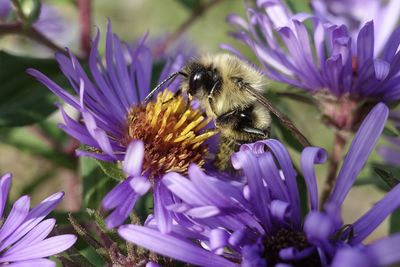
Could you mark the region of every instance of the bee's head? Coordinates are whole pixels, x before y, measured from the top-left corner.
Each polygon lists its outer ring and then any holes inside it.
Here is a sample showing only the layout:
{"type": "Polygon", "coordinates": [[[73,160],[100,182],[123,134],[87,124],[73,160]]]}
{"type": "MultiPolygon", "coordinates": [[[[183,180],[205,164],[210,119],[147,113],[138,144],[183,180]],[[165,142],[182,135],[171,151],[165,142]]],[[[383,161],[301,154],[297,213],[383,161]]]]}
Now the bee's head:
{"type": "Polygon", "coordinates": [[[207,68],[200,64],[196,64],[189,67],[188,85],[187,92],[189,96],[196,96],[198,97],[203,96],[207,96],[216,92],[216,90],[219,90],[221,86],[221,79],[218,70],[214,68],[209,67],[207,68]]]}

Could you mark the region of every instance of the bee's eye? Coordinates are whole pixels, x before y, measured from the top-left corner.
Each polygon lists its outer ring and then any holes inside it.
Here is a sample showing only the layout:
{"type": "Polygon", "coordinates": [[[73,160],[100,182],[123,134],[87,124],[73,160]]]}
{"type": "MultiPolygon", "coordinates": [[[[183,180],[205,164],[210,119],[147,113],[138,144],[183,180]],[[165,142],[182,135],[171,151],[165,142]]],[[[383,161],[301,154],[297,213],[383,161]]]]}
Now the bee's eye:
{"type": "Polygon", "coordinates": [[[190,76],[189,83],[189,89],[188,93],[192,95],[195,95],[198,90],[202,87],[207,91],[210,91],[214,85],[213,74],[212,72],[205,70],[202,70],[195,72],[190,76]]]}

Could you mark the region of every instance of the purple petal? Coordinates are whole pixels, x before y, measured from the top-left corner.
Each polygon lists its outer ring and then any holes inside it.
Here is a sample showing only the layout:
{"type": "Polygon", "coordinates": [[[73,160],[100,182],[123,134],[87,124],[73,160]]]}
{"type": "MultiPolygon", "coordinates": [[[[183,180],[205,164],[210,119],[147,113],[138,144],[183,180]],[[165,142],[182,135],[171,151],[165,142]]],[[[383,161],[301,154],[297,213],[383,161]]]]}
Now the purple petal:
{"type": "Polygon", "coordinates": [[[268,147],[270,149],[277,160],[282,171],[290,198],[290,203],[292,211],[291,214],[293,224],[299,229],[301,224],[300,221],[301,218],[300,213],[300,199],[297,184],[296,178],[297,174],[293,166],[291,158],[287,150],[279,141],[272,139],[267,140],[257,141],[255,144],[255,149],[258,151],[265,151],[265,147],[268,147]]]}
{"type": "Polygon", "coordinates": [[[353,224],[354,238],[350,240],[350,244],[357,244],[365,239],[377,226],[381,224],[383,220],[398,208],[400,207],[400,184],[395,187],[388,193],[365,214],[360,218],[353,224]]]}
{"type": "Polygon", "coordinates": [[[289,260],[287,261],[294,260],[298,260],[303,259],[309,256],[316,251],[314,247],[307,248],[300,251],[297,248],[293,247],[289,247],[280,250],[279,255],[283,260],[289,260]]]}
{"type": "Polygon", "coordinates": [[[135,192],[141,196],[145,195],[151,187],[151,184],[147,177],[139,176],[137,177],[135,177],[130,181],[130,185],[135,192]]]}
{"type": "Polygon", "coordinates": [[[380,81],[384,80],[388,75],[390,70],[390,64],[384,60],[376,59],[374,61],[374,66],[376,79],[377,79],[380,81]]]}
{"type": "Polygon", "coordinates": [[[4,20],[10,15],[12,8],[11,1],[9,0],[0,0],[0,20],[4,20]]]}
{"type": "Polygon", "coordinates": [[[289,203],[283,201],[277,200],[273,200],[270,205],[271,215],[275,217],[279,222],[285,222],[285,220],[288,216],[289,218],[290,211],[290,207],[289,203]]]}
{"type": "Polygon", "coordinates": [[[4,252],[1,258],[0,257],[0,262],[17,261],[21,261],[51,256],[59,253],[69,248],[76,242],[77,238],[75,235],[58,235],[60,236],[55,236],[44,240],[32,245],[20,249],[11,253],[8,251],[4,252]]]}
{"type": "Polygon", "coordinates": [[[39,223],[57,206],[64,196],[64,192],[59,192],[50,196],[44,200],[38,205],[29,212],[25,220],[21,226],[10,236],[1,244],[1,250],[9,246],[14,243],[27,233],[39,223]]]}
{"type": "Polygon", "coordinates": [[[327,154],[325,150],[321,148],[313,147],[306,147],[303,151],[301,155],[301,166],[302,172],[304,176],[308,191],[309,195],[311,210],[316,211],[318,210],[318,192],[317,183],[315,175],[314,164],[321,164],[325,162],[327,158],[327,154]]]}
{"type": "Polygon", "coordinates": [[[47,267],[55,267],[56,265],[56,263],[50,260],[46,259],[32,259],[34,260],[20,261],[15,263],[7,264],[7,267],[30,267],[34,266],[47,267]]]}
{"type": "Polygon", "coordinates": [[[374,26],[373,21],[370,21],[365,24],[361,29],[358,35],[357,42],[357,57],[358,71],[367,62],[368,62],[372,61],[373,57],[374,49],[374,26]]]}
{"type": "Polygon", "coordinates": [[[140,176],[142,172],[142,168],[144,157],[144,144],[142,141],[138,140],[133,140],[129,145],[126,152],[125,158],[123,162],[123,169],[128,175],[133,176],[140,176]]]}
{"type": "Polygon", "coordinates": [[[389,113],[386,105],[380,103],[375,106],[364,120],[356,134],[345,158],[341,169],[338,175],[336,184],[328,202],[333,202],[339,205],[341,205],[352,186],[358,174],[364,165],[375,145],[383,129],[389,113]]]}
{"type": "Polygon", "coordinates": [[[243,197],[240,188],[228,183],[207,175],[195,164],[191,164],[188,169],[188,174],[191,180],[196,188],[208,201],[207,203],[212,204],[219,207],[228,207],[232,205],[232,199],[234,199],[241,203],[245,205],[246,201],[243,197]]]}
{"type": "Polygon", "coordinates": [[[103,199],[102,201],[102,205],[106,210],[115,208],[119,205],[126,200],[127,196],[134,192],[131,186],[130,185],[130,181],[134,178],[132,177],[128,177],[128,178],[121,182],[116,186],[109,192],[107,194],[103,199]]]}
{"type": "Polygon", "coordinates": [[[222,254],[224,249],[228,244],[229,233],[226,231],[222,229],[213,229],[210,233],[210,247],[213,252],[219,255],[221,255],[222,254]]]}
{"type": "Polygon", "coordinates": [[[197,246],[192,243],[173,236],[162,234],[155,230],[141,226],[131,225],[125,225],[118,228],[118,233],[125,239],[137,245],[153,251],[158,254],[173,258],[186,263],[208,267],[220,266],[221,267],[228,267],[239,266],[221,257],[216,255],[197,246]]]}
{"type": "Polygon", "coordinates": [[[106,132],[97,126],[95,118],[88,111],[84,110],[81,111],[82,115],[85,122],[86,127],[88,131],[91,135],[97,142],[102,150],[109,155],[113,157],[114,153],[111,145],[109,137],[108,137],[106,132]]]}
{"type": "Polygon", "coordinates": [[[339,250],[336,253],[331,265],[333,267],[352,267],[356,266],[371,267],[376,267],[375,263],[371,261],[371,259],[358,250],[357,249],[349,248],[343,248],[339,250]]]}
{"type": "Polygon", "coordinates": [[[188,215],[195,218],[203,218],[212,217],[221,213],[221,211],[218,207],[212,206],[203,206],[201,207],[189,209],[186,213],[188,215]]]}
{"type": "Polygon", "coordinates": [[[267,232],[272,230],[272,225],[269,211],[268,207],[271,200],[270,197],[269,192],[263,183],[262,175],[255,156],[252,152],[248,151],[240,151],[233,154],[231,158],[233,167],[236,169],[242,169],[245,175],[249,186],[250,192],[250,201],[253,205],[255,213],[262,223],[267,232]]]}
{"type": "Polygon", "coordinates": [[[11,183],[12,175],[11,173],[7,173],[0,177],[0,218],[2,218],[4,209],[7,199],[11,183]]]}
{"type": "Polygon", "coordinates": [[[154,186],[154,216],[157,223],[158,228],[161,233],[165,234],[170,232],[172,227],[172,216],[170,211],[166,207],[174,203],[171,194],[167,189],[163,183],[157,182],[154,186]]]}
{"type": "Polygon", "coordinates": [[[120,190],[116,190],[111,194],[106,195],[110,197],[104,202],[110,205],[107,207],[115,208],[113,212],[107,217],[106,222],[107,227],[110,229],[120,225],[127,219],[129,215],[132,211],[139,196],[136,192],[133,191],[129,184],[128,179],[123,182],[128,182],[123,186],[122,190],[125,190],[118,195],[116,194],[120,190]]]}
{"type": "Polygon", "coordinates": [[[39,81],[47,87],[55,94],[77,110],[81,109],[80,108],[80,105],[76,98],[71,95],[68,93],[62,88],[40,72],[34,69],[28,69],[27,72],[29,74],[36,78],[39,81]]]}
{"type": "Polygon", "coordinates": [[[0,232],[0,241],[2,241],[11,235],[19,227],[24,221],[29,211],[30,205],[30,197],[28,196],[23,196],[16,201],[13,206],[5,222],[2,226],[0,232]]]}
{"type": "Polygon", "coordinates": [[[318,212],[310,212],[305,219],[304,226],[304,231],[306,234],[307,238],[310,243],[320,247],[329,254],[333,254],[333,249],[330,243],[330,239],[334,234],[336,230],[337,230],[333,221],[330,217],[325,214],[318,212]]]}
{"type": "Polygon", "coordinates": [[[162,183],[174,194],[185,202],[192,205],[201,205],[206,204],[210,201],[203,196],[191,181],[184,177],[176,173],[167,173],[162,179],[162,183]]]}
{"type": "Polygon", "coordinates": [[[279,170],[271,153],[264,153],[260,155],[258,159],[260,168],[263,176],[268,186],[271,193],[272,197],[283,201],[289,203],[290,203],[290,198],[288,190],[280,174],[279,170]]]}
{"type": "Polygon", "coordinates": [[[35,227],[26,235],[8,250],[8,253],[12,253],[21,249],[29,246],[39,242],[45,239],[50,233],[53,229],[56,222],[56,220],[54,219],[48,219],[43,221],[35,227]]]}
{"type": "Polygon", "coordinates": [[[387,266],[395,264],[400,262],[400,254],[398,253],[398,249],[400,246],[400,234],[398,233],[389,237],[376,241],[370,245],[366,246],[366,254],[370,257],[375,259],[377,263],[375,264],[378,266],[387,266]]]}

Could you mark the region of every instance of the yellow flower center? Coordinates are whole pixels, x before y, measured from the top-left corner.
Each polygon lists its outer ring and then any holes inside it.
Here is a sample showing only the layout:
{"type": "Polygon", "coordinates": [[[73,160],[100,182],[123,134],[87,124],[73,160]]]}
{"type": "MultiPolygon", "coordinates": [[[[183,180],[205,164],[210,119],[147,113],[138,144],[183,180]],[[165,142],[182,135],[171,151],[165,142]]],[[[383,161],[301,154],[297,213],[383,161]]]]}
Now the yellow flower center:
{"type": "Polygon", "coordinates": [[[205,163],[204,159],[208,152],[208,147],[203,143],[208,139],[217,133],[215,130],[204,130],[204,127],[210,122],[211,118],[206,118],[200,110],[191,108],[189,102],[180,95],[176,97],[170,90],[165,90],[158,94],[156,100],[147,104],[138,105],[132,108],[128,115],[128,121],[126,135],[123,144],[127,145],[131,141],[136,139],[144,141],[145,151],[143,168],[143,172],[152,177],[156,175],[174,171],[175,172],[186,173],[190,163],[194,163],[201,166],[205,163]]]}

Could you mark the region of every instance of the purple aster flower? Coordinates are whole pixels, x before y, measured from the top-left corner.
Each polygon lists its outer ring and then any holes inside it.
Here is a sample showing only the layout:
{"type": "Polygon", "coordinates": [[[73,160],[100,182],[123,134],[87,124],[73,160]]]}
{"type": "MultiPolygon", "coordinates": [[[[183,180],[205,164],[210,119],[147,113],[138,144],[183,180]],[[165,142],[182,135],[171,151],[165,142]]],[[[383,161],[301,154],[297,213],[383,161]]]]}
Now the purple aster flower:
{"type": "Polygon", "coordinates": [[[44,200],[34,208],[30,210],[30,200],[29,196],[23,196],[16,200],[6,218],[4,211],[11,183],[11,174],[5,174],[0,179],[0,216],[2,224],[0,230],[0,266],[56,266],[55,262],[45,258],[55,255],[64,251],[71,247],[76,241],[76,236],[68,234],[55,236],[46,238],[54,228],[56,222],[55,219],[44,219],[59,203],[62,200],[64,193],[60,192],[53,194],[44,200]]]}
{"type": "Polygon", "coordinates": [[[0,0],[0,21],[5,21],[10,14],[11,12],[11,0],[0,0]]]}
{"type": "Polygon", "coordinates": [[[354,130],[371,107],[378,102],[394,102],[400,100],[399,66],[398,61],[400,57],[398,50],[400,39],[398,38],[400,29],[391,31],[388,40],[379,46],[385,47],[379,55],[374,54],[378,49],[374,33],[381,30],[376,28],[377,21],[369,21],[361,25],[360,29],[353,35],[347,25],[337,25],[322,20],[314,15],[301,13],[293,15],[280,0],[258,0],[256,9],[248,9],[248,21],[234,15],[229,16],[228,21],[238,30],[232,35],[237,39],[250,47],[258,58],[264,70],[266,76],[274,80],[292,85],[308,92],[314,97],[320,110],[328,119],[329,123],[339,129],[350,129],[354,130]]]}
{"type": "Polygon", "coordinates": [[[350,147],[338,177],[336,185],[322,211],[319,211],[318,196],[314,165],[322,163],[328,158],[323,149],[315,147],[306,147],[301,156],[301,166],[309,194],[310,211],[303,220],[300,214],[300,199],[297,184],[297,175],[288,152],[279,141],[271,139],[242,146],[240,151],[233,155],[232,163],[235,168],[242,169],[247,180],[247,184],[225,181],[208,175],[195,165],[189,167],[188,179],[176,173],[167,174],[162,182],[179,200],[166,208],[181,214],[168,235],[161,235],[156,228],[157,223],[153,218],[149,218],[145,226],[127,225],[121,226],[118,231],[121,236],[131,242],[163,255],[192,264],[204,266],[283,266],[356,266],[350,257],[342,256],[351,253],[368,256],[370,266],[382,266],[400,261],[400,255],[394,252],[393,247],[398,247],[400,240],[397,235],[392,236],[369,245],[364,245],[362,241],[390,214],[400,206],[400,185],[395,187],[381,200],[364,215],[352,224],[344,224],[340,215],[340,208],[381,133],[388,115],[388,108],[383,104],[378,104],[364,120],[350,147]]]}
{"type": "MultiPolygon", "coordinates": [[[[77,151],[78,155],[93,157],[99,160],[116,162],[124,159],[123,167],[129,177],[107,194],[102,203],[104,208],[113,211],[106,221],[108,227],[114,227],[120,224],[128,217],[137,199],[148,191],[151,184],[154,189],[154,206],[156,218],[170,222],[169,215],[164,206],[172,201],[171,193],[159,182],[164,174],[171,171],[186,173],[190,163],[203,164],[208,150],[207,139],[216,133],[212,131],[202,131],[211,121],[202,115],[201,111],[191,107],[182,95],[176,96],[172,93],[179,85],[179,81],[172,82],[167,90],[160,93],[155,101],[148,103],[141,103],[150,91],[153,65],[151,50],[142,39],[134,49],[123,43],[112,32],[109,23],[106,39],[105,63],[102,62],[98,49],[99,33],[94,40],[89,60],[91,76],[87,75],[77,60],[71,53],[69,57],[61,54],[55,55],[62,71],[69,81],[77,96],[72,95],[38,71],[30,69],[29,72],[69,105],[79,112],[81,119],[76,120],[71,117],[60,107],[65,122],[60,126],[63,130],[90,148],[77,151]]],[[[184,58],[177,54],[174,60],[166,63],[158,80],[162,81],[170,74],[180,69],[184,62],[184,58]]],[[[168,229],[167,223],[165,223],[164,231],[168,229]]]]}
{"type": "Polygon", "coordinates": [[[357,33],[364,24],[370,21],[374,21],[375,30],[374,35],[375,44],[374,49],[374,54],[379,55],[391,34],[396,29],[400,15],[400,2],[395,0],[386,1],[378,0],[352,0],[348,1],[344,0],[313,0],[311,4],[316,15],[322,19],[327,20],[337,25],[341,25],[343,24],[347,26],[353,38],[356,38],[357,33]]]}

